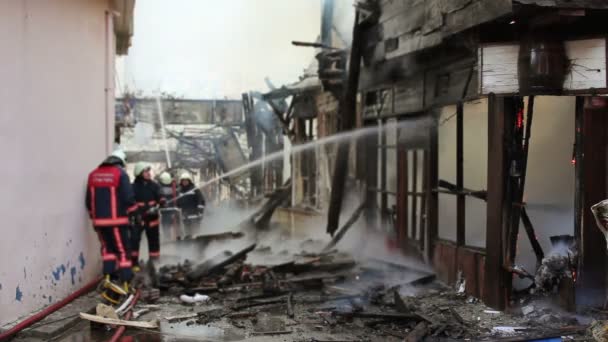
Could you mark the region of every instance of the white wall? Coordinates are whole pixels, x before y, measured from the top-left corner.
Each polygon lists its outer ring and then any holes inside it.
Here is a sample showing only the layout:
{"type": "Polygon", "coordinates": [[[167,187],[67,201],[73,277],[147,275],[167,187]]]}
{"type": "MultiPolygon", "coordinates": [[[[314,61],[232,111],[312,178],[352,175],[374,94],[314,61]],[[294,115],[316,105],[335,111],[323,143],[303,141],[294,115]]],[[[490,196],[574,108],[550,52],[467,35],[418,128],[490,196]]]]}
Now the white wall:
{"type": "Polygon", "coordinates": [[[0,89],[0,153],[3,163],[0,173],[3,185],[0,200],[0,215],[2,219],[2,238],[0,244],[0,326],[61,299],[97,276],[100,270],[99,245],[90,225],[84,209],[84,195],[86,176],[102,159],[107,152],[108,133],[106,120],[104,99],[106,46],[105,12],[108,4],[106,0],[41,0],[37,1],[0,1],[0,79],[4,83],[0,89]]]}

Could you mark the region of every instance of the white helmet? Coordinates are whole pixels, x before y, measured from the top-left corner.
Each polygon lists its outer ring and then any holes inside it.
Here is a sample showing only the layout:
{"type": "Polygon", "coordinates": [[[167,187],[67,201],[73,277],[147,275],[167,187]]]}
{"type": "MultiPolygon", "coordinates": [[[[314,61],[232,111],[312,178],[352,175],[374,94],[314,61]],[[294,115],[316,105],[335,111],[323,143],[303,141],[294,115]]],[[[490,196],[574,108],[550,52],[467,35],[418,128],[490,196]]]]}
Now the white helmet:
{"type": "Polygon", "coordinates": [[[121,149],[117,149],[112,152],[111,156],[118,158],[124,163],[126,163],[126,158],[127,160],[126,153],[121,149]]]}
{"type": "Polygon", "coordinates": [[[165,171],[160,174],[159,179],[160,183],[164,185],[170,185],[172,181],[172,177],[171,176],[168,172],[165,171]]]}
{"type": "Polygon", "coordinates": [[[193,182],[193,180],[192,175],[188,172],[183,172],[180,176],[180,183],[183,180],[190,180],[188,181],[193,182]]]}
{"type": "Polygon", "coordinates": [[[141,161],[137,163],[134,168],[134,174],[136,177],[141,175],[142,173],[143,172],[151,167],[149,163],[143,162],[142,163],[141,161]]]}

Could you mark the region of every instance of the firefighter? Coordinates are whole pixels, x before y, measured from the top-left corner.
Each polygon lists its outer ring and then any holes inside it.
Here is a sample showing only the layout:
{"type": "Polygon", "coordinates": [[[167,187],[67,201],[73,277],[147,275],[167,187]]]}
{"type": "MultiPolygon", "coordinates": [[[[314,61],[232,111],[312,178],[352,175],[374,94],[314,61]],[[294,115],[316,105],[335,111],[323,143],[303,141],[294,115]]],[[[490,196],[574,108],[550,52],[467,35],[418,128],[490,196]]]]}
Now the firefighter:
{"type": "Polygon", "coordinates": [[[181,174],[179,180],[180,184],[179,189],[179,195],[177,201],[177,206],[181,209],[185,230],[186,236],[190,236],[196,232],[200,227],[205,206],[205,200],[200,190],[195,185],[191,174],[187,172],[181,174]]]}
{"type": "Polygon", "coordinates": [[[174,230],[175,221],[176,217],[176,210],[175,206],[176,204],[177,190],[176,185],[170,173],[165,171],[159,176],[160,190],[161,197],[164,199],[165,207],[161,209],[161,213],[160,217],[161,223],[161,227],[163,231],[168,228],[170,232],[174,230]]]}
{"type": "Polygon", "coordinates": [[[159,221],[159,206],[163,205],[164,200],[160,194],[160,188],[158,184],[152,180],[151,166],[144,162],[138,162],[135,166],[134,171],[135,179],[133,183],[133,189],[138,208],[137,212],[141,219],[139,225],[135,227],[132,231],[131,241],[132,245],[131,259],[134,266],[134,271],[139,271],[139,252],[142,233],[145,232],[148,243],[149,260],[157,260],[160,256],[159,221]]]}
{"type": "Polygon", "coordinates": [[[118,296],[125,296],[129,291],[129,283],[132,277],[132,264],[130,258],[129,234],[131,224],[136,220],[136,213],[137,207],[128,175],[124,169],[126,157],[124,151],[118,150],[104,160],[101,165],[89,174],[85,201],[92,223],[100,241],[103,264],[104,282],[105,291],[101,295],[113,304],[118,304],[118,296]],[[120,282],[121,287],[116,285],[116,281],[120,282]]]}

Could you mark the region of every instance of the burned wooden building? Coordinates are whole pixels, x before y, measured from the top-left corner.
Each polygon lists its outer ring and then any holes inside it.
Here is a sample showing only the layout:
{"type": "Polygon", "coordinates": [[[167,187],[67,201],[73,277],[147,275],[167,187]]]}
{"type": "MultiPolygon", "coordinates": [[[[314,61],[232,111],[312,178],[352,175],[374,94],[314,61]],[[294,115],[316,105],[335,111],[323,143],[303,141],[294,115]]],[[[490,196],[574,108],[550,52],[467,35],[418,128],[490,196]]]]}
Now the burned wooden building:
{"type": "Polygon", "coordinates": [[[359,3],[348,80],[356,79],[362,104],[360,116],[365,127],[381,127],[380,134],[369,135],[356,151],[366,170],[358,175],[366,185],[369,227],[394,229],[400,247],[408,254],[424,258],[433,263],[441,279],[453,284],[461,274],[465,280],[467,292],[483,299],[488,305],[501,309],[509,305],[513,287],[526,288],[533,280],[534,270],[553,249],[549,238],[555,235],[573,235],[578,256],[571,260],[571,277],[560,283],[560,295],[570,299],[577,288],[576,305],[602,305],[606,294],[607,264],[605,239],[596,226],[589,207],[607,197],[607,137],[608,100],[602,96],[608,93],[606,27],[601,23],[608,18],[608,2],[593,0],[378,0],[359,3]],[[519,284],[516,275],[533,279],[519,284]]]}

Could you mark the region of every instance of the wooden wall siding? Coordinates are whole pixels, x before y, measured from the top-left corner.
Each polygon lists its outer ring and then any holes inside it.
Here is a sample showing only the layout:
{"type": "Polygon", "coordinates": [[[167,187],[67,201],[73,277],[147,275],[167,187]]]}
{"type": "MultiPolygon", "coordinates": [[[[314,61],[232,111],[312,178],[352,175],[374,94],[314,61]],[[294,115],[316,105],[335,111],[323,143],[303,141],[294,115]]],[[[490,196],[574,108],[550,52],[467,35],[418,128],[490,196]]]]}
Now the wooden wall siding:
{"type": "MultiPolygon", "coordinates": [[[[565,90],[577,91],[593,89],[606,89],[607,85],[606,52],[606,39],[593,39],[569,41],[565,42],[567,55],[572,64],[564,85],[565,90]]],[[[513,94],[519,91],[517,70],[519,44],[502,44],[500,45],[489,45],[483,46],[479,49],[480,93],[486,95],[490,93],[503,94],[513,94]]]]}
{"type": "Polygon", "coordinates": [[[461,272],[463,278],[466,280],[465,291],[468,295],[480,298],[483,296],[485,272],[485,254],[483,251],[467,247],[458,247],[452,242],[440,240],[435,245],[433,255],[433,263],[439,279],[446,284],[453,285],[458,279],[458,273],[461,272]]]}
{"type": "Polygon", "coordinates": [[[438,45],[447,37],[473,27],[500,17],[512,11],[512,0],[381,0],[381,14],[378,25],[380,30],[371,29],[370,31],[379,32],[378,39],[374,44],[370,44],[367,48],[373,50],[367,53],[374,62],[379,62],[438,45]],[[386,46],[390,46],[388,52],[386,46]],[[397,45],[395,49],[395,40],[397,45]]]}
{"type": "MultiPolygon", "coordinates": [[[[364,118],[369,119],[379,117],[387,117],[422,112],[431,108],[455,103],[463,100],[477,97],[479,88],[476,64],[474,58],[467,58],[449,62],[437,67],[430,67],[419,73],[406,78],[392,85],[381,88],[380,92],[388,92],[389,95],[376,95],[376,99],[384,99],[385,103],[381,107],[377,104],[372,106],[365,105],[364,112],[364,118]]],[[[374,89],[369,92],[379,92],[374,89]]]]}
{"type": "Polygon", "coordinates": [[[523,4],[528,5],[533,5],[549,7],[574,8],[581,8],[604,9],[608,9],[608,2],[604,0],[514,0],[515,3],[523,4]]]}

